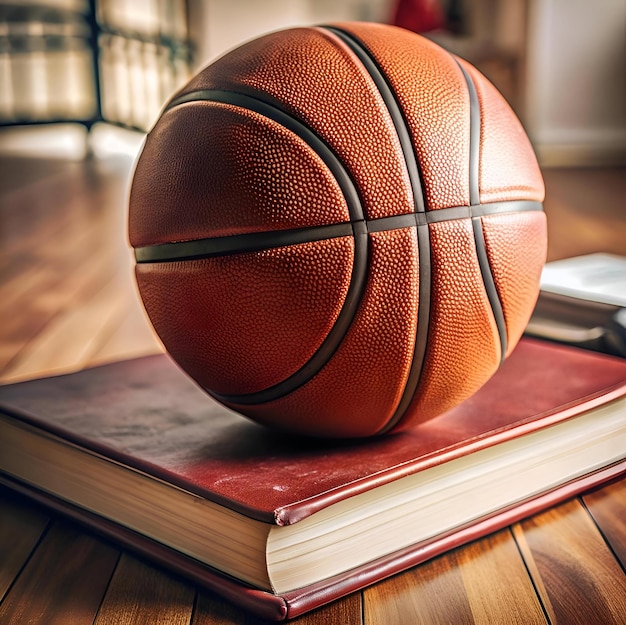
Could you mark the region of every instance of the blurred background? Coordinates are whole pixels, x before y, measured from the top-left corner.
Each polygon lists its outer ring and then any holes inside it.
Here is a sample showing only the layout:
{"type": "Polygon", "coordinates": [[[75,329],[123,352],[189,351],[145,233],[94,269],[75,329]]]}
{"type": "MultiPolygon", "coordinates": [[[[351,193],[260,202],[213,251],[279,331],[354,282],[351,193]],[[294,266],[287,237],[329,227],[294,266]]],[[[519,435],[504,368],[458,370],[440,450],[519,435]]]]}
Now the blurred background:
{"type": "Polygon", "coordinates": [[[145,131],[151,126],[168,96],[193,72],[232,47],[265,32],[289,26],[345,20],[365,20],[395,23],[425,34],[474,63],[495,83],[520,116],[544,165],[575,166],[624,163],[626,159],[626,0],[369,0],[42,0],[0,1],[0,122],[4,128],[0,140],[7,148],[18,135],[5,131],[19,125],[77,121],[88,129],[104,120],[119,127],[145,131]]]}
{"type": "Polygon", "coordinates": [[[0,0],[0,383],[160,350],[144,314],[133,280],[133,260],[126,233],[127,196],[133,161],[144,137],[171,94],[197,70],[231,48],[262,33],[291,26],[350,20],[366,20],[398,24],[424,34],[475,64],[494,82],[519,115],[536,149],[544,173],[549,231],[548,260],[594,252],[626,253],[626,0],[282,0],[0,0]]]}

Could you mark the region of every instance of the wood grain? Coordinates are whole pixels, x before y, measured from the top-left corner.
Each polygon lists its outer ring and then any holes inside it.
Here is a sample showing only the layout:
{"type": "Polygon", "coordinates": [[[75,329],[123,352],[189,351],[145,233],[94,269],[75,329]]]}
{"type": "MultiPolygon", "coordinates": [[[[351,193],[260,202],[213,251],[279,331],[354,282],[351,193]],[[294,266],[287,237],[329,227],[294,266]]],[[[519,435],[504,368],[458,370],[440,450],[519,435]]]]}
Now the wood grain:
{"type": "Polygon", "coordinates": [[[194,588],[181,580],[147,564],[124,552],[121,558],[103,601],[94,625],[188,625],[191,618],[195,593],[194,588]]]}
{"type": "Polygon", "coordinates": [[[92,625],[104,592],[119,556],[119,551],[111,545],[82,532],[74,525],[61,521],[56,521],[47,533],[35,552],[19,575],[0,606],[0,623],[15,624],[78,625],[92,625]]]}
{"type": "Polygon", "coordinates": [[[253,625],[261,622],[253,616],[221,600],[217,597],[204,592],[200,592],[197,597],[191,625],[253,625]]]}
{"type": "MultiPolygon", "coordinates": [[[[198,594],[195,610],[191,625],[261,625],[270,622],[263,621],[241,610],[222,601],[217,597],[202,592],[198,594]]],[[[328,624],[355,625],[362,625],[361,610],[361,593],[355,593],[329,605],[291,620],[288,623],[295,625],[312,625],[321,623],[328,624]]]]}
{"type": "Polygon", "coordinates": [[[587,494],[581,498],[594,519],[600,531],[625,569],[626,569],[626,479],[608,485],[598,490],[587,494]]]}
{"type": "Polygon", "coordinates": [[[544,624],[546,619],[513,538],[509,531],[502,531],[470,545],[457,553],[457,559],[467,593],[475,623],[503,623],[525,625],[544,624]]]}
{"type": "Polygon", "coordinates": [[[36,507],[25,504],[23,500],[12,495],[4,488],[0,487],[0,602],[2,600],[10,586],[24,565],[43,534],[49,522],[49,516],[36,507]]]}
{"type": "Polygon", "coordinates": [[[530,573],[552,624],[608,625],[626,623],[626,576],[603,539],[596,526],[579,500],[573,500],[515,525],[513,531],[530,573]]]}
{"type": "Polygon", "coordinates": [[[369,625],[403,625],[407,623],[441,625],[448,623],[468,625],[474,622],[455,554],[451,553],[437,558],[407,572],[375,585],[364,591],[364,624],[369,625]]]}
{"type": "Polygon", "coordinates": [[[484,539],[477,541],[364,591],[365,605],[365,625],[372,625],[416,623],[430,624],[517,623],[521,625],[546,624],[546,619],[515,543],[508,531],[502,531],[484,539]]]}
{"type": "MultiPolygon", "coordinates": [[[[92,364],[162,351],[145,315],[134,284],[132,255],[126,235],[126,197],[131,164],[129,160],[68,163],[64,169],[54,164],[54,175],[45,175],[45,164],[30,158],[27,162],[34,167],[36,179],[32,185],[20,185],[0,195],[2,202],[0,213],[1,232],[0,297],[0,381],[9,382],[36,376],[76,370],[92,364]]],[[[0,160],[4,179],[26,163],[0,160]]]]}
{"type": "Polygon", "coordinates": [[[290,621],[293,625],[309,625],[339,623],[343,625],[361,625],[362,621],[362,593],[355,593],[349,596],[290,621]]]}

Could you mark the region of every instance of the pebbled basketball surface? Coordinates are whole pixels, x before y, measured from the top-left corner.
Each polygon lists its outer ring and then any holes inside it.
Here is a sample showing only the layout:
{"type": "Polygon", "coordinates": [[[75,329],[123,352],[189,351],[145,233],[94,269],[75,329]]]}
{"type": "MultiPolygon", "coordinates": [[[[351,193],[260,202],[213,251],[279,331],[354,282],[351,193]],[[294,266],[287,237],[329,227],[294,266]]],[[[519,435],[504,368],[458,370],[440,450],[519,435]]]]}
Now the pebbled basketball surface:
{"type": "Polygon", "coordinates": [[[487,381],[519,340],[535,304],[546,248],[542,177],[524,130],[504,99],[475,68],[418,35],[390,26],[362,22],[274,32],[237,48],[200,72],[172,99],[148,137],[136,168],[130,199],[130,241],[135,248],[137,281],[149,317],[171,356],[213,397],[258,421],[305,434],[342,437],[367,436],[405,428],[443,412],[469,396],[487,381]]]}

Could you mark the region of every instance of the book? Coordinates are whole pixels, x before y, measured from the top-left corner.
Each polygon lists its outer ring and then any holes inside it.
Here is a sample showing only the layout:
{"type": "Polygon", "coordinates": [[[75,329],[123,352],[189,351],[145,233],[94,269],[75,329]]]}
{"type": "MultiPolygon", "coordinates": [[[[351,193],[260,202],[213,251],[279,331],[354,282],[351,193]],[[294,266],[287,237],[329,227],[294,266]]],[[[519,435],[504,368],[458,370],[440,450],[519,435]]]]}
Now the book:
{"type": "Polygon", "coordinates": [[[549,262],[542,271],[538,301],[526,331],[530,335],[584,348],[626,357],[626,257],[601,252],[549,262]]]}
{"type": "Polygon", "coordinates": [[[403,433],[365,440],[318,440],[280,433],[249,421],[210,399],[164,354],[119,362],[57,377],[33,380],[0,387],[0,482],[41,501],[267,619],[280,620],[296,616],[502,527],[626,472],[626,360],[619,358],[524,337],[496,375],[476,394],[449,412],[403,433]]]}

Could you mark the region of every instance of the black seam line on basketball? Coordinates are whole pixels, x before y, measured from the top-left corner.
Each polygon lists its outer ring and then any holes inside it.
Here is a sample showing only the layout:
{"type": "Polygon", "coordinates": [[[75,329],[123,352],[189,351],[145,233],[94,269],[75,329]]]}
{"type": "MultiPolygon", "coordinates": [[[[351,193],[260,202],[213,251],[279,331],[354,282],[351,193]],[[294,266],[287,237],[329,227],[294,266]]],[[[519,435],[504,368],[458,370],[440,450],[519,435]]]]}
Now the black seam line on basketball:
{"type": "Polygon", "coordinates": [[[265,231],[218,237],[176,242],[137,248],[135,254],[138,263],[170,262],[180,260],[194,260],[219,256],[249,253],[282,247],[353,235],[353,226],[351,222],[342,223],[297,229],[270,231],[265,231]]]}
{"type": "MultiPolygon", "coordinates": [[[[206,389],[209,394],[221,402],[243,405],[258,404],[265,403],[279,399],[297,390],[318,374],[325,366],[332,357],[340,345],[357,313],[361,300],[361,291],[355,296],[349,298],[348,296],[355,280],[352,280],[340,312],[333,326],[313,356],[295,372],[275,385],[256,392],[241,394],[222,394],[210,389],[206,389]]],[[[368,271],[367,263],[368,237],[364,222],[360,221],[352,224],[353,230],[355,255],[353,277],[357,274],[357,288],[365,289],[359,282],[364,282],[368,271]],[[357,250],[365,251],[357,258],[357,250]]]]}
{"type": "Polygon", "coordinates": [[[473,217],[472,224],[477,253],[478,260],[484,284],[494,317],[500,338],[501,348],[501,354],[500,365],[504,361],[507,347],[507,336],[506,323],[502,307],[497,293],[497,289],[495,284],[486,250],[483,228],[482,227],[481,217],[473,217]]]}
{"type": "Polygon", "coordinates": [[[187,103],[202,101],[207,101],[231,105],[255,112],[274,121],[295,134],[307,144],[320,158],[332,173],[341,190],[348,207],[350,218],[349,226],[354,240],[354,255],[350,280],[344,301],[334,324],[312,357],[294,373],[272,386],[259,391],[242,395],[223,395],[211,390],[212,396],[227,402],[243,404],[265,403],[286,396],[301,387],[320,372],[330,360],[343,341],[352,324],[357,312],[365,290],[368,273],[369,239],[364,222],[365,218],[359,194],[351,177],[338,157],[324,141],[310,128],[286,111],[262,99],[239,93],[221,90],[197,90],[174,99],[165,110],[187,103]]]}
{"type": "MultiPolygon", "coordinates": [[[[502,305],[497,289],[486,249],[486,245],[481,216],[472,216],[472,225],[477,256],[486,292],[495,321],[499,337],[501,350],[500,365],[504,362],[507,349],[507,328],[502,305]]],[[[467,85],[470,102],[470,142],[469,175],[470,205],[480,205],[479,171],[481,119],[480,104],[473,80],[461,64],[457,61],[467,85]]]]}
{"type": "Polygon", "coordinates": [[[319,28],[331,32],[344,42],[358,58],[375,84],[392,119],[404,158],[411,185],[415,212],[424,213],[426,209],[422,184],[422,178],[417,157],[415,153],[411,136],[404,114],[395,94],[384,73],[373,56],[362,42],[352,34],[337,27],[328,25],[324,25],[319,28]]]}
{"type": "Polygon", "coordinates": [[[380,218],[367,222],[368,232],[378,232],[406,227],[419,226],[428,224],[482,216],[530,211],[540,211],[544,208],[540,202],[530,201],[515,201],[498,202],[472,206],[461,206],[444,208],[422,213],[413,213],[380,218]]]}
{"type": "Polygon", "coordinates": [[[470,102],[470,143],[469,166],[469,183],[470,205],[474,206],[480,204],[479,174],[480,156],[480,138],[481,122],[480,105],[474,83],[469,75],[459,62],[455,59],[464,77],[468,90],[470,102]]]}
{"type": "MultiPolygon", "coordinates": [[[[456,219],[471,218],[473,229],[482,216],[504,214],[512,212],[533,211],[542,211],[542,203],[529,201],[512,201],[474,206],[455,207],[448,209],[441,209],[427,213],[427,217],[433,216],[427,223],[439,223],[456,219]],[[443,213],[448,213],[447,218],[443,217],[443,213]]],[[[421,369],[411,368],[404,392],[393,416],[381,431],[381,434],[389,431],[398,423],[410,405],[418,385],[421,369]]],[[[430,253],[429,229],[427,224],[418,223],[417,231],[418,239],[418,246],[422,249],[427,249],[430,253]]],[[[414,353],[426,354],[427,334],[418,332],[416,338],[417,343],[414,349],[414,353]]],[[[479,264],[483,275],[482,263],[488,260],[485,252],[479,258],[479,264]]],[[[419,313],[423,310],[418,307],[418,324],[429,322],[421,319],[419,313]]],[[[487,267],[486,275],[493,281],[491,273],[487,267]]],[[[410,216],[416,218],[421,218],[420,213],[410,216]]],[[[480,235],[482,239],[482,229],[479,223],[480,235]]],[[[495,283],[492,289],[495,293],[495,283]]],[[[429,309],[426,314],[430,315],[429,309]]],[[[484,240],[482,250],[484,251],[484,240]]]]}
{"type": "Polygon", "coordinates": [[[332,173],[341,189],[347,204],[351,221],[359,221],[365,219],[360,197],[353,181],[346,169],[338,157],[326,143],[310,128],[291,114],[273,104],[259,98],[236,92],[206,89],[190,92],[176,98],[166,107],[166,112],[183,104],[202,101],[227,104],[255,112],[274,121],[291,131],[301,139],[317,154],[332,173]]]}
{"type": "MultiPolygon", "coordinates": [[[[351,222],[277,231],[266,231],[161,244],[135,248],[135,258],[138,263],[153,263],[192,260],[252,252],[353,235],[353,226],[351,222]]],[[[542,210],[542,203],[527,201],[510,201],[473,206],[451,207],[425,213],[414,213],[385,217],[365,222],[367,232],[379,232],[418,226],[440,222],[486,215],[502,214],[525,211],[542,210]]]]}
{"type": "MultiPolygon", "coordinates": [[[[412,189],[415,214],[424,214],[426,210],[422,178],[410,131],[402,108],[382,69],[365,44],[352,34],[335,27],[325,27],[341,39],[353,52],[361,62],[373,80],[386,106],[394,124],[404,157],[412,189]]],[[[400,420],[412,400],[420,380],[427,347],[428,328],[430,324],[431,292],[431,263],[430,240],[427,224],[418,222],[417,227],[419,271],[419,291],[417,325],[412,362],[402,395],[394,413],[381,430],[381,433],[392,429],[400,420]]]]}
{"type": "Polygon", "coordinates": [[[384,434],[394,428],[402,418],[404,414],[413,400],[420,381],[425,357],[428,339],[428,331],[420,331],[420,328],[428,328],[430,321],[431,261],[430,257],[431,249],[429,228],[427,224],[419,224],[417,228],[418,246],[420,262],[420,287],[424,279],[428,280],[428,290],[429,298],[426,306],[422,304],[420,292],[420,300],[418,304],[418,330],[416,334],[414,349],[414,357],[405,386],[403,393],[394,413],[378,434],[384,434]],[[428,263],[424,262],[424,255],[428,255],[428,263]],[[426,271],[421,270],[426,265],[426,271]],[[422,275],[427,274],[425,279],[422,275]]]}

